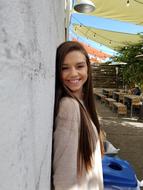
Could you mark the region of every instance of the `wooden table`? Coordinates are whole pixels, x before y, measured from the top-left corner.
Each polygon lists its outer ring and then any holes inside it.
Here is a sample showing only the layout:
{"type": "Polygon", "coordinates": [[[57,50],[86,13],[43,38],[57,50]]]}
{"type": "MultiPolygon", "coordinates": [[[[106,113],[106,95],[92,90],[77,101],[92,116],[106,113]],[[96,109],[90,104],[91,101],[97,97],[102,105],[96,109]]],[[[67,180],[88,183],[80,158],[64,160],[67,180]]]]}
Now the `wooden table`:
{"type": "Polygon", "coordinates": [[[121,114],[126,115],[127,113],[127,106],[119,102],[113,102],[113,111],[115,107],[116,109],[117,107],[117,111],[118,115],[120,114],[123,115],[121,114]]]}
{"type": "Polygon", "coordinates": [[[123,100],[124,104],[128,104],[129,102],[131,110],[130,115],[131,118],[133,114],[133,106],[139,104],[140,104],[140,96],[134,95],[124,95],[124,102],[123,100]]]}
{"type": "Polygon", "coordinates": [[[106,105],[107,103],[111,109],[112,107],[112,103],[115,102],[116,102],[116,100],[111,98],[105,98],[106,105]]]}
{"type": "Polygon", "coordinates": [[[115,92],[117,91],[113,92],[113,99],[114,99],[118,102],[122,100],[123,102],[124,98],[124,95],[127,95],[127,93],[123,92],[115,92]]]}
{"type": "Polygon", "coordinates": [[[112,97],[113,93],[113,91],[116,89],[103,89],[103,94],[107,96],[108,97],[112,97]]]}

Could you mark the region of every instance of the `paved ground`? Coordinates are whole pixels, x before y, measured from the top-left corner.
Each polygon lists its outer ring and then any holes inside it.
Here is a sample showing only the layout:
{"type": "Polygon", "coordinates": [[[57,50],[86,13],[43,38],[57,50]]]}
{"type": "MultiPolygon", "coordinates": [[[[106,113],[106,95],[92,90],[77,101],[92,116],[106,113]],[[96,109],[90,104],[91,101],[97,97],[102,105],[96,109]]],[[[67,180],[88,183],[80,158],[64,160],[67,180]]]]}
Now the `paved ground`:
{"type": "Polygon", "coordinates": [[[107,105],[101,104],[100,100],[96,100],[96,106],[98,114],[104,129],[107,135],[107,138],[115,147],[120,149],[119,153],[119,157],[123,159],[128,161],[134,168],[138,179],[141,180],[143,179],[143,123],[139,122],[136,121],[136,117],[131,119],[130,117],[126,118],[122,117],[118,118],[116,114],[111,111],[107,105]]]}

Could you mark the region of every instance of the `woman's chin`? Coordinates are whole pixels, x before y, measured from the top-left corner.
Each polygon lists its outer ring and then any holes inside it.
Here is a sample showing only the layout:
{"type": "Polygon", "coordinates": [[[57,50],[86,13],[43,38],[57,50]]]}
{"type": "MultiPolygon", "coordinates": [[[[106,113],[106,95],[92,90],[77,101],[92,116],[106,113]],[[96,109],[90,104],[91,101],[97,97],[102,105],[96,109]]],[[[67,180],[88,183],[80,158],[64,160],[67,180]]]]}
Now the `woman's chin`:
{"type": "Polygon", "coordinates": [[[71,92],[75,93],[80,91],[80,89],[78,88],[69,88],[71,92]]]}

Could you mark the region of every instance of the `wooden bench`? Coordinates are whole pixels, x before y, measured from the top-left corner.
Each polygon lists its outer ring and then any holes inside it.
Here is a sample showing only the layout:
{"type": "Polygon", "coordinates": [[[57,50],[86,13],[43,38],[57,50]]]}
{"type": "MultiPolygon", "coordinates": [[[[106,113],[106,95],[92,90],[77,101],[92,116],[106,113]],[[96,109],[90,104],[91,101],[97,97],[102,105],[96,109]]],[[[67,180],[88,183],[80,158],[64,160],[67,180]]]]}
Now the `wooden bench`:
{"type": "Polygon", "coordinates": [[[116,100],[111,98],[105,98],[105,103],[109,105],[110,108],[112,108],[113,102],[116,102],[116,100]]]}
{"type": "Polygon", "coordinates": [[[127,93],[120,93],[119,96],[119,102],[122,102],[123,104],[124,99],[124,95],[127,93]]]}
{"type": "Polygon", "coordinates": [[[95,92],[94,94],[98,100],[99,99],[100,99],[102,103],[106,101],[105,100],[106,96],[100,93],[95,92]]]}
{"type": "Polygon", "coordinates": [[[132,111],[135,115],[135,113],[138,114],[139,114],[142,104],[141,100],[140,102],[134,102],[132,105],[132,111]]]}
{"type": "Polygon", "coordinates": [[[135,102],[131,105],[135,107],[139,107],[143,104],[142,103],[140,100],[139,102],[135,102]]]}
{"type": "Polygon", "coordinates": [[[123,104],[119,102],[113,102],[113,110],[115,110],[116,109],[118,114],[123,115],[127,115],[127,109],[126,105],[123,104]]]}

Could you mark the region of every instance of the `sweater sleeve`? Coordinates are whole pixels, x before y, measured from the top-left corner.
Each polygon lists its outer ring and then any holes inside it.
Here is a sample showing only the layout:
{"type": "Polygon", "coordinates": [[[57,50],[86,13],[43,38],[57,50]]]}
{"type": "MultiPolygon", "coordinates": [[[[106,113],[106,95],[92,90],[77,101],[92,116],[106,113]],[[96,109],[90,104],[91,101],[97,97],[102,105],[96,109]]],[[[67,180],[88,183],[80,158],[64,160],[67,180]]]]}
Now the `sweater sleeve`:
{"type": "Polygon", "coordinates": [[[74,190],[76,189],[77,179],[77,160],[78,144],[79,134],[80,120],[80,116],[79,105],[77,101],[71,98],[66,97],[61,100],[60,104],[59,113],[56,119],[56,129],[54,133],[54,150],[53,171],[53,182],[55,190],[74,190]]]}

